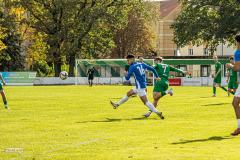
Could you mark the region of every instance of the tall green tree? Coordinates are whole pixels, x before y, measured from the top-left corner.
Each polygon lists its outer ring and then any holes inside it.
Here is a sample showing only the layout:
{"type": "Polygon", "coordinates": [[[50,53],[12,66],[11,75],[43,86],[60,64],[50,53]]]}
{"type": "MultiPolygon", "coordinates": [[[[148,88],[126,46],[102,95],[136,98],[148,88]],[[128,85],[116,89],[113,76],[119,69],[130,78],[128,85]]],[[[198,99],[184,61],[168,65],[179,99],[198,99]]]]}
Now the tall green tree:
{"type": "Polygon", "coordinates": [[[224,43],[228,40],[230,42],[229,46],[235,44],[234,35],[240,31],[240,0],[213,0],[209,1],[203,0],[182,0],[182,5],[181,12],[175,20],[171,27],[174,31],[174,37],[173,41],[177,44],[178,47],[182,47],[191,43],[198,46],[202,44],[206,44],[212,56],[220,42],[224,43]]]}
{"type": "Polygon", "coordinates": [[[24,69],[24,58],[21,54],[22,50],[21,49],[21,45],[23,41],[21,37],[22,36],[20,32],[19,31],[20,26],[18,24],[16,19],[16,15],[11,12],[11,9],[7,9],[3,6],[0,6],[0,26],[5,29],[1,31],[1,35],[5,35],[1,38],[1,42],[7,47],[4,47],[0,52],[0,70],[5,71],[20,71],[24,69]]]}
{"type": "Polygon", "coordinates": [[[116,58],[124,58],[127,54],[131,53],[132,54],[138,54],[146,56],[147,55],[152,54],[151,50],[155,50],[154,43],[154,41],[153,41],[155,37],[154,33],[151,29],[151,28],[148,24],[146,19],[140,14],[138,15],[135,10],[136,9],[132,9],[128,14],[128,20],[129,20],[128,24],[125,28],[121,29],[118,29],[115,35],[114,36],[114,41],[116,46],[112,51],[112,56],[116,58]]]}
{"type": "Polygon", "coordinates": [[[144,5],[136,8],[135,7],[131,9],[128,13],[128,22],[127,26],[121,29],[117,29],[117,31],[113,38],[116,47],[112,49],[112,57],[120,58],[124,58],[127,54],[131,53],[132,54],[144,55],[144,56],[152,54],[151,50],[156,50],[156,36],[151,26],[153,26],[155,23],[159,18],[160,13],[159,11],[160,7],[160,3],[158,2],[148,1],[144,1],[144,5]]]}
{"type": "MultiPolygon", "coordinates": [[[[90,33],[97,32],[92,29],[96,29],[96,25],[100,24],[105,24],[105,23],[114,25],[117,28],[124,26],[127,19],[127,11],[131,8],[133,4],[139,3],[140,5],[141,2],[133,0],[66,0],[18,0],[13,3],[8,3],[8,5],[13,5],[21,6],[30,13],[30,18],[26,18],[24,21],[29,24],[30,27],[34,28],[36,32],[40,32],[47,35],[47,44],[49,47],[48,53],[47,55],[49,60],[53,60],[55,69],[55,76],[59,76],[58,75],[61,69],[61,56],[65,55],[69,57],[70,61],[70,71],[69,75],[73,77],[73,71],[75,59],[77,55],[81,54],[81,52],[85,50],[86,47],[85,42],[87,37],[92,35],[90,33]],[[66,46],[71,49],[66,53],[66,46]]],[[[87,40],[93,39],[95,38],[89,38],[87,40]]]]}
{"type": "Polygon", "coordinates": [[[133,0],[94,0],[84,1],[82,0],[81,4],[77,8],[76,14],[73,16],[73,20],[71,26],[73,26],[72,33],[69,37],[69,42],[74,45],[73,53],[72,51],[69,56],[70,62],[69,76],[73,75],[73,71],[74,63],[76,57],[86,57],[98,58],[96,52],[103,54],[108,54],[113,45],[112,37],[117,28],[121,28],[127,25],[127,12],[134,6],[142,6],[142,2],[133,0]],[[110,30],[110,26],[114,28],[114,30],[110,30]]]}

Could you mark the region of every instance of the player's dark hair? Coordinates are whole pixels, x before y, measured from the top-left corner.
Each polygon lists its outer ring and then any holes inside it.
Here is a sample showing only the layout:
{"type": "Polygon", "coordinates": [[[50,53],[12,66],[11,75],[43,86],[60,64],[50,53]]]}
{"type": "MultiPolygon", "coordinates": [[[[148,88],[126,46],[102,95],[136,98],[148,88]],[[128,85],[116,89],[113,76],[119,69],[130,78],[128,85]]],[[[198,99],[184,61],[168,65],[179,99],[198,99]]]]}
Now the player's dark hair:
{"type": "Polygon", "coordinates": [[[230,59],[234,60],[234,56],[232,56],[228,59],[232,60],[230,59]]]}
{"type": "Polygon", "coordinates": [[[154,59],[157,60],[161,62],[162,62],[162,57],[159,57],[159,56],[154,59]]]}
{"type": "Polygon", "coordinates": [[[235,35],[235,40],[238,42],[240,42],[240,33],[239,33],[235,35]]]}
{"type": "Polygon", "coordinates": [[[135,56],[131,54],[129,56],[128,54],[126,58],[128,59],[135,58],[135,56]]]}

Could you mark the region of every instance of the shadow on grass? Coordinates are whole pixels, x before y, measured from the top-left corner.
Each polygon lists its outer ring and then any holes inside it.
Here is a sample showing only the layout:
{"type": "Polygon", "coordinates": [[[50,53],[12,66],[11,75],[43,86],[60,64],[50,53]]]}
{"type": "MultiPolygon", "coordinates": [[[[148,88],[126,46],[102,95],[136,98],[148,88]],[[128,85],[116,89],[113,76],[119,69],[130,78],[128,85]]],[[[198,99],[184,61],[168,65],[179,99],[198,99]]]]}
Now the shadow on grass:
{"type": "Polygon", "coordinates": [[[81,123],[96,122],[115,122],[126,121],[141,120],[145,120],[148,118],[142,117],[141,118],[137,118],[127,119],[112,119],[106,118],[106,120],[98,121],[96,121],[92,120],[94,121],[89,121],[75,122],[76,123],[81,123]]]}
{"type": "Polygon", "coordinates": [[[213,141],[219,141],[227,139],[231,139],[234,137],[227,136],[223,137],[219,136],[212,136],[214,137],[210,137],[207,139],[203,139],[189,140],[183,140],[180,142],[178,142],[170,143],[174,145],[179,144],[183,144],[196,142],[200,142],[213,141]]]}
{"type": "Polygon", "coordinates": [[[201,105],[204,106],[209,106],[220,105],[229,104],[230,106],[230,102],[228,103],[221,103],[213,104],[201,105]]]}
{"type": "Polygon", "coordinates": [[[110,100],[115,99],[123,99],[121,98],[109,98],[110,100]]]}

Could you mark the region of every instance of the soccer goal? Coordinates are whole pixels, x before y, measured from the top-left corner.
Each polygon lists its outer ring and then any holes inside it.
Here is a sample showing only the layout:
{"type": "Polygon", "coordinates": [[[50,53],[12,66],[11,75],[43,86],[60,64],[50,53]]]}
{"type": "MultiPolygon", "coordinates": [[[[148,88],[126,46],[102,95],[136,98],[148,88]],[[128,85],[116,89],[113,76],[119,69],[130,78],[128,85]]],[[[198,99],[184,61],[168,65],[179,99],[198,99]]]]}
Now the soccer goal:
{"type": "MultiPolygon", "coordinates": [[[[88,84],[88,78],[87,74],[89,69],[91,65],[92,66],[94,70],[94,76],[93,83],[96,84],[117,84],[130,85],[134,85],[135,82],[133,76],[132,76],[128,82],[123,75],[124,71],[129,71],[129,66],[126,59],[77,59],[75,62],[75,85],[82,84],[88,84]]],[[[150,71],[149,70],[149,75],[147,81],[147,85],[154,85],[154,74],[150,71]]],[[[144,63],[148,65],[153,65],[153,59],[144,59],[144,63]]],[[[139,62],[139,59],[136,59],[137,62],[139,62]]]]}

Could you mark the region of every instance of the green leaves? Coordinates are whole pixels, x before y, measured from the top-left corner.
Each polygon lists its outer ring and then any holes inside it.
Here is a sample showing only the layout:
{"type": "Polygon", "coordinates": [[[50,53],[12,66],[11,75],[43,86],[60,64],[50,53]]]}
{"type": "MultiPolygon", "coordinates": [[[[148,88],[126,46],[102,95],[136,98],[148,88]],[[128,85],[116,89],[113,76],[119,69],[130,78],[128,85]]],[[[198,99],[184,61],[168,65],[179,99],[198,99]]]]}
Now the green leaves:
{"type": "Polygon", "coordinates": [[[184,0],[182,4],[182,10],[171,27],[174,31],[174,42],[180,47],[187,45],[191,42],[195,45],[200,45],[206,43],[210,50],[211,54],[215,51],[217,46],[218,46],[219,42],[224,42],[227,40],[231,42],[229,45],[235,44],[234,35],[239,32],[240,28],[240,21],[238,17],[240,16],[240,1],[236,0],[213,0],[209,1],[201,0],[192,0],[190,1],[184,0]]]}

